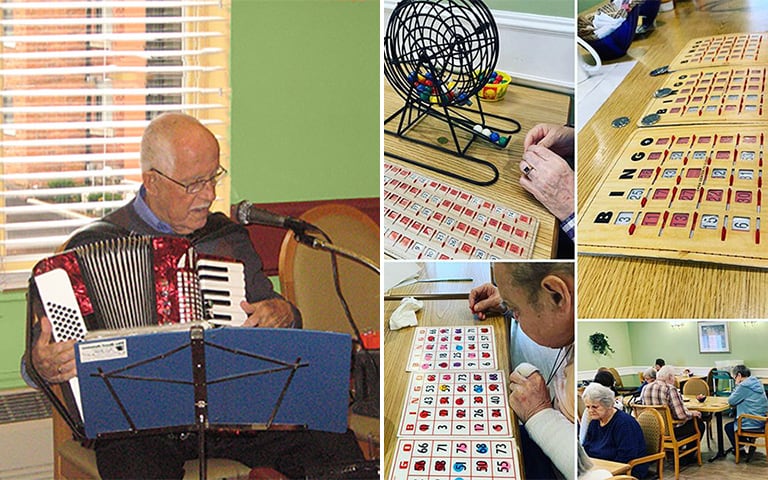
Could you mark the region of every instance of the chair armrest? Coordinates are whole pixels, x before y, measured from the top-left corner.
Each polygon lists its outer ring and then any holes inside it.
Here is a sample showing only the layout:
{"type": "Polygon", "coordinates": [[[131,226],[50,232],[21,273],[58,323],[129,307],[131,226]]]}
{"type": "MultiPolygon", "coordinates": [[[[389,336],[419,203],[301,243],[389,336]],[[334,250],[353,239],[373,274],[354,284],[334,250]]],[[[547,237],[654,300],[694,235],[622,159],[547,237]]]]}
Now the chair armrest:
{"type": "Polygon", "coordinates": [[[641,457],[628,461],[627,464],[633,467],[637,465],[660,460],[658,459],[664,458],[665,455],[663,451],[655,454],[648,455],[641,457]]]}

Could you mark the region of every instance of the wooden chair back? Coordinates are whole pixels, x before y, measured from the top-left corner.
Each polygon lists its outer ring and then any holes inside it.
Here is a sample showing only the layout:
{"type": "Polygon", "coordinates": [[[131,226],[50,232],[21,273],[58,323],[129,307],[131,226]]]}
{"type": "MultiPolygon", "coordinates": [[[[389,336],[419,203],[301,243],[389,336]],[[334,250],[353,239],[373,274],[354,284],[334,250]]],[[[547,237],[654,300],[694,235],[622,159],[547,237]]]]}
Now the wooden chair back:
{"type": "Polygon", "coordinates": [[[702,394],[706,396],[710,396],[710,391],[706,381],[700,378],[693,377],[687,380],[683,386],[683,395],[697,395],[702,394]]]}
{"type": "Polygon", "coordinates": [[[637,417],[637,420],[642,430],[646,446],[646,455],[640,458],[629,460],[629,465],[633,467],[640,464],[651,462],[656,462],[659,480],[663,480],[663,463],[665,456],[662,441],[664,429],[664,420],[659,412],[654,409],[641,409],[637,417]]]}
{"type": "MultiPolygon", "coordinates": [[[[279,274],[281,293],[301,311],[305,329],[353,333],[335,289],[330,254],[298,243],[291,231],[285,235],[281,248],[279,260],[279,274]]],[[[335,245],[378,262],[380,241],[378,225],[359,209],[343,204],[325,204],[307,211],[298,218],[318,227],[326,233],[335,245]]],[[[353,318],[361,332],[367,329],[379,329],[379,276],[369,269],[337,254],[340,284],[353,318]]]]}

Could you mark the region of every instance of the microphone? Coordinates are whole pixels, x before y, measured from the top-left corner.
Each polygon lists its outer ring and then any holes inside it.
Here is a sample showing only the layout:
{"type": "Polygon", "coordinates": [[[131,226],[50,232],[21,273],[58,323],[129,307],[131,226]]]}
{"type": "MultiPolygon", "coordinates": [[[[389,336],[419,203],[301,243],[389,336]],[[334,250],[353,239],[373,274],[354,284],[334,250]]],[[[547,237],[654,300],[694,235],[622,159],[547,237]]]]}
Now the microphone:
{"type": "Polygon", "coordinates": [[[318,230],[314,226],[302,220],[287,216],[281,215],[259,208],[255,207],[249,202],[245,200],[239,203],[236,208],[236,217],[240,224],[256,224],[289,229],[299,233],[303,233],[307,230],[318,230]]]}

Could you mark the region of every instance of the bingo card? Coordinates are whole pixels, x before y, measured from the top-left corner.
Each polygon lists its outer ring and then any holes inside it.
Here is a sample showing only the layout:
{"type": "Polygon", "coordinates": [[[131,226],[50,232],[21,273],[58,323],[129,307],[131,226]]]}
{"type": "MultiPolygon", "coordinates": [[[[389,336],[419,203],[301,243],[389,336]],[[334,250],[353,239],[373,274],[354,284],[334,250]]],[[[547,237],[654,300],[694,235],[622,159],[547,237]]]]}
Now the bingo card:
{"type": "Polygon", "coordinates": [[[738,67],[719,67],[676,71],[672,72],[662,87],[656,91],[644,114],[638,121],[639,126],[657,125],[722,123],[729,122],[734,123],[764,122],[768,113],[763,111],[763,100],[765,96],[766,66],[740,66],[738,67]]]}
{"type": "Polygon", "coordinates": [[[528,214],[506,205],[480,197],[458,187],[423,176],[406,168],[384,162],[383,226],[383,249],[389,257],[400,259],[419,259],[436,260],[459,259],[494,260],[501,259],[528,259],[532,257],[538,226],[538,219],[528,214]]]}
{"type": "Polygon", "coordinates": [[[580,253],[627,255],[703,261],[738,265],[768,267],[768,249],[760,233],[763,184],[763,166],[767,126],[734,126],[705,126],[661,127],[636,130],[589,200],[580,218],[578,229],[580,253]]]}
{"type": "Polygon", "coordinates": [[[496,369],[495,340],[493,325],[484,326],[426,327],[416,327],[406,371],[496,369]]]}
{"type": "Polygon", "coordinates": [[[450,438],[406,439],[398,439],[392,467],[390,473],[389,480],[435,480],[464,479],[468,480],[487,479],[520,479],[517,447],[514,439],[468,439],[450,438]]]}
{"type": "Polygon", "coordinates": [[[435,436],[506,437],[512,436],[509,410],[507,401],[505,375],[501,370],[478,371],[423,372],[411,373],[399,430],[399,436],[435,436]]]}
{"type": "Polygon", "coordinates": [[[685,69],[718,66],[753,65],[763,65],[768,64],[768,33],[734,33],[691,39],[670,64],[668,68],[671,72],[685,69]]]}

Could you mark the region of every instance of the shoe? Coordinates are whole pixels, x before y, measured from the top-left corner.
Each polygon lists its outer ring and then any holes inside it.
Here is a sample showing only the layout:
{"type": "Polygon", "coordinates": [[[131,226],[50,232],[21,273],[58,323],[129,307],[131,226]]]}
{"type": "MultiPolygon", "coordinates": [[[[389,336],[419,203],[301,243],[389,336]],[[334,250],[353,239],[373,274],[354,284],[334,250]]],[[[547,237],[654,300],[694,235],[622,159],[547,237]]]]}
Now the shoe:
{"type": "Polygon", "coordinates": [[[754,446],[750,446],[747,454],[746,455],[746,461],[747,463],[751,461],[753,457],[756,450],[756,447],[754,446]]]}
{"type": "Polygon", "coordinates": [[[735,450],[734,447],[731,447],[725,451],[724,453],[727,457],[728,454],[735,454],[735,450]]]}

